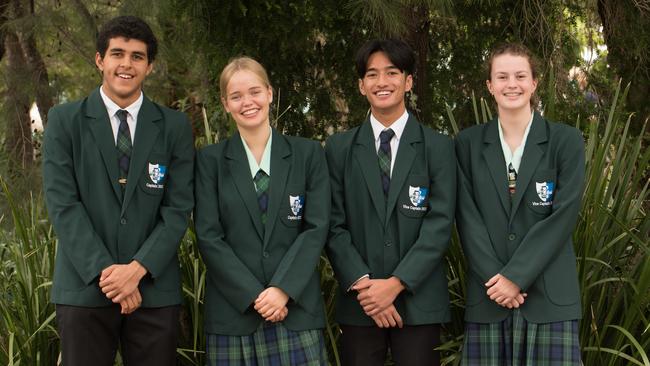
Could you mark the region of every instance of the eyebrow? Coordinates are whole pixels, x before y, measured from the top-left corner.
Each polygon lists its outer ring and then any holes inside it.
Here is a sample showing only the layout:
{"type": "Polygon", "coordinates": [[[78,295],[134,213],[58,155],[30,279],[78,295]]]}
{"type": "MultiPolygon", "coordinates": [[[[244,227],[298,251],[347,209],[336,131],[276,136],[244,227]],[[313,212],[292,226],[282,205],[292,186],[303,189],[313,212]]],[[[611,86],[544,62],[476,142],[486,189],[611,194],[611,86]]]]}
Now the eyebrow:
{"type": "MultiPolygon", "coordinates": [[[[125,53],[126,51],[126,50],[122,48],[116,47],[117,48],[112,48],[108,51],[112,53],[115,52],[120,52],[125,53]]],[[[146,52],[137,51],[133,51],[132,54],[138,55],[146,57],[146,52]]]]}
{"type": "MultiPolygon", "coordinates": [[[[393,65],[389,65],[389,66],[383,68],[383,70],[390,70],[394,69],[400,71],[401,73],[401,71],[397,66],[393,65]]],[[[373,71],[377,71],[381,70],[378,68],[374,68],[368,68],[365,73],[373,71]]]]}

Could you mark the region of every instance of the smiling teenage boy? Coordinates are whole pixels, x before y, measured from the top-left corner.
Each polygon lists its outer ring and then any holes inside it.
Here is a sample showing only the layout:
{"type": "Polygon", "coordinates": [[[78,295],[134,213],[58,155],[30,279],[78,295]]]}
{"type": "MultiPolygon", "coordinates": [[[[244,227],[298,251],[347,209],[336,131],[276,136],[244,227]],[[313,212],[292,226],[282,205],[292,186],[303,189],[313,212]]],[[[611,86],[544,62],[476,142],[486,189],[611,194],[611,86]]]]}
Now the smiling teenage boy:
{"type": "Polygon", "coordinates": [[[184,114],[153,103],[142,92],[143,82],[152,69],[158,44],[149,26],[140,19],[130,15],[111,19],[98,34],[96,64],[102,75],[102,85],[82,100],[57,106],[50,110],[45,134],[43,169],[46,203],[58,240],[51,301],[56,304],[57,327],[61,341],[62,361],[66,366],[85,365],[112,365],[119,345],[124,365],[176,365],[175,358],[181,297],[177,248],[187,226],[189,214],[193,206],[193,143],[190,123],[184,114]]]}
{"type": "Polygon", "coordinates": [[[361,125],[329,138],[326,145],[332,192],[332,215],[327,251],[339,284],[337,319],[341,326],[342,360],[344,365],[382,366],[389,348],[396,365],[427,366],[439,365],[439,354],[433,350],[439,343],[440,323],[450,320],[446,275],[443,257],[448,246],[454,213],[456,181],[454,149],[450,139],[423,126],[406,109],[405,94],[412,89],[415,59],[411,48],[401,40],[370,40],[357,53],[356,66],[359,77],[359,88],[370,104],[370,115],[361,125]]]}

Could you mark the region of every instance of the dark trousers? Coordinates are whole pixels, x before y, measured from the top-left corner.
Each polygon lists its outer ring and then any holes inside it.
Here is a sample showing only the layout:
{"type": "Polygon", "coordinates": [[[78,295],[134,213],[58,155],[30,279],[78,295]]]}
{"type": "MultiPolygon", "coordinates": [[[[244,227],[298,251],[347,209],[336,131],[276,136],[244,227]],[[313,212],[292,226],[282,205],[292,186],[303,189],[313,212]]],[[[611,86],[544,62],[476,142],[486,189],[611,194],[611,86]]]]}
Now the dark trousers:
{"type": "Polygon", "coordinates": [[[58,331],[61,342],[62,362],[64,366],[113,366],[118,346],[125,366],[168,366],[176,365],[176,351],[179,329],[179,306],[172,306],[157,308],[140,308],[128,315],[120,315],[120,305],[97,308],[62,305],[56,305],[56,314],[58,331]]]}
{"type": "Polygon", "coordinates": [[[428,325],[406,326],[402,328],[381,328],[374,326],[357,326],[341,325],[341,358],[343,366],[384,366],[388,349],[389,349],[396,366],[438,366],[440,362],[439,352],[433,350],[440,344],[440,327],[437,323],[428,325]]]}

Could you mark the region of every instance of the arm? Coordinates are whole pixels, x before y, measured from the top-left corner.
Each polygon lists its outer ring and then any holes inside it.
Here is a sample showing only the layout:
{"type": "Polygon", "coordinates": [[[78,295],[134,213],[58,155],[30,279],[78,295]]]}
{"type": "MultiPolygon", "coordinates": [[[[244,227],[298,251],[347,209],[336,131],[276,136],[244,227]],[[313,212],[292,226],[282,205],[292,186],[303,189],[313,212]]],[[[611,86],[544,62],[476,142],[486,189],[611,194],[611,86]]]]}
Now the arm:
{"type": "Polygon", "coordinates": [[[427,145],[435,151],[427,151],[429,158],[430,193],[428,198],[429,210],[422,220],[418,238],[409,250],[393,272],[393,276],[401,280],[407,291],[414,293],[431,272],[434,267],[440,264],[449,244],[454,215],[456,200],[456,160],[452,140],[445,138],[427,145]]]}
{"type": "Polygon", "coordinates": [[[326,145],[325,150],[329,172],[331,191],[331,213],[329,234],[326,249],[329,260],[333,268],[341,288],[346,289],[350,288],[354,283],[365,275],[371,273],[370,269],[356,249],[352,241],[351,235],[347,228],[345,205],[344,180],[343,182],[345,154],[342,148],[336,146],[335,138],[330,138],[326,145]]]}
{"type": "Polygon", "coordinates": [[[220,285],[219,289],[233,306],[243,314],[265,288],[236,255],[230,246],[225,240],[225,234],[221,223],[218,200],[219,196],[217,181],[217,164],[216,159],[212,159],[206,154],[206,150],[202,150],[197,155],[197,160],[195,188],[196,195],[195,220],[196,235],[200,252],[208,270],[208,274],[220,285]]]}
{"type": "Polygon", "coordinates": [[[48,125],[45,132],[43,148],[43,183],[45,196],[50,218],[58,238],[58,248],[70,261],[81,279],[87,285],[97,278],[102,270],[115,263],[102,240],[97,234],[94,229],[79,195],[74,166],[72,146],[72,138],[62,122],[62,118],[57,112],[57,108],[51,108],[48,114],[48,125]]]}
{"type": "Polygon", "coordinates": [[[303,230],[295,239],[293,243],[282,259],[268,285],[280,288],[291,298],[295,301],[300,298],[302,292],[310,279],[317,264],[327,236],[330,214],[330,193],[326,162],[323,150],[318,143],[314,141],[307,176],[305,199],[305,207],[303,215],[303,230]]]}
{"type": "Polygon", "coordinates": [[[470,151],[462,137],[456,137],[456,144],[458,191],[457,196],[456,224],[464,254],[467,258],[470,270],[478,274],[482,281],[486,283],[503,268],[503,264],[498,258],[493,248],[488,232],[474,198],[474,193],[470,178],[471,174],[470,151]]]}
{"type": "Polygon", "coordinates": [[[584,183],[584,167],[585,163],[584,150],[584,142],[579,130],[574,130],[572,134],[566,134],[567,140],[561,145],[559,153],[560,159],[556,182],[557,187],[554,193],[552,212],[549,216],[532,226],[509,261],[500,273],[523,289],[527,289],[543,271],[550,262],[570,240],[579,213],[584,183]]]}

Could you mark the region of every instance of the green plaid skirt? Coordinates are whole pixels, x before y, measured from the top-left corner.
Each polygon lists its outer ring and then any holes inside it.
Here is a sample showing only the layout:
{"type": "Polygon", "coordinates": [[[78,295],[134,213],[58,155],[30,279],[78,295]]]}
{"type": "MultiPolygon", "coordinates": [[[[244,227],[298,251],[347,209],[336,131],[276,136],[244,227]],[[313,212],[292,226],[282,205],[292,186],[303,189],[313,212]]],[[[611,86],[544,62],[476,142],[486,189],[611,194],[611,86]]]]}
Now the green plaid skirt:
{"type": "Polygon", "coordinates": [[[327,366],[327,359],[322,331],[318,329],[301,331],[293,331],[288,329],[280,323],[263,322],[253,334],[242,336],[232,336],[213,334],[207,334],[206,340],[207,366],[327,366]]]}
{"type": "Polygon", "coordinates": [[[466,366],[576,366],[581,365],[578,320],[571,320],[539,324],[527,322],[521,314],[520,309],[515,309],[507,319],[498,323],[466,323],[461,365],[466,366]]]}

